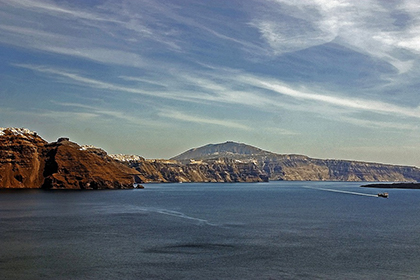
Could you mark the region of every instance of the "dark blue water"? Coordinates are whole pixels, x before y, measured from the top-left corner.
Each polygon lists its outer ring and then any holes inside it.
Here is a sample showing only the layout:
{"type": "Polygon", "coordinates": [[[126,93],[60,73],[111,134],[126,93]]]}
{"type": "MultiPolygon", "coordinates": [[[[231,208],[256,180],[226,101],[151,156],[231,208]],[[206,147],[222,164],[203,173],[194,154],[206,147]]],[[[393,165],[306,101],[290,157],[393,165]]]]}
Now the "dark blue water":
{"type": "Polygon", "coordinates": [[[272,182],[257,184],[168,184],[148,185],[142,190],[98,191],[0,191],[0,279],[420,279],[420,190],[388,190],[391,198],[385,199],[346,193],[331,192],[312,188],[326,188],[335,190],[375,194],[384,190],[360,188],[358,183],[308,182],[272,182]]]}

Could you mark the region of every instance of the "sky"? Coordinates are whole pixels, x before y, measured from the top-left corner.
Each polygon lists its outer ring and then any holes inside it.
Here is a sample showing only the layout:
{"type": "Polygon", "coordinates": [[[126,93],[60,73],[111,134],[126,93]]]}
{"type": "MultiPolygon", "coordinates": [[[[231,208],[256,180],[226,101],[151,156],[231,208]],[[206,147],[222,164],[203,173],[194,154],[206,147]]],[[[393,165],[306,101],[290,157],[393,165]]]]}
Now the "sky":
{"type": "Polygon", "coordinates": [[[122,0],[118,1],[84,0],[0,0],[0,127],[23,127],[36,131],[49,142],[65,135],[75,142],[100,147],[111,153],[134,154],[149,158],[169,158],[191,148],[213,143],[236,141],[281,154],[303,154],[311,157],[342,159],[420,166],[420,4],[417,0],[395,1],[348,0],[122,0]]]}

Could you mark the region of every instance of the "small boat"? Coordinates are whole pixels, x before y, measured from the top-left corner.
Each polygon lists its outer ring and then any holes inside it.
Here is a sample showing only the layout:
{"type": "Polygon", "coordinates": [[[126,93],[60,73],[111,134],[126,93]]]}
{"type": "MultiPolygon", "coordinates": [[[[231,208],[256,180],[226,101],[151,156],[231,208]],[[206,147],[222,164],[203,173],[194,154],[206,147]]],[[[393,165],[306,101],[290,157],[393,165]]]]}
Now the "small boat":
{"type": "Polygon", "coordinates": [[[382,193],[378,193],[377,197],[378,196],[379,197],[388,198],[389,196],[390,195],[386,192],[382,193]]]}

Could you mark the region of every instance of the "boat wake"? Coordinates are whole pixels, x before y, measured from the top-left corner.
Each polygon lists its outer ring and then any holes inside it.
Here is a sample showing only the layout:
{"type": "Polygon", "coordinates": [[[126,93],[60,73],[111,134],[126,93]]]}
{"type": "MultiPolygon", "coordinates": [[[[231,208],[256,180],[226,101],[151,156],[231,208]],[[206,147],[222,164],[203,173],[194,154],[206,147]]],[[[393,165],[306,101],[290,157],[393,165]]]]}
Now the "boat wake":
{"type": "Polygon", "coordinates": [[[324,188],[318,188],[306,186],[301,186],[304,188],[317,190],[326,191],[341,193],[355,195],[366,196],[370,197],[374,197],[378,198],[378,195],[369,194],[363,193],[354,192],[341,190],[330,189],[324,188]]]}
{"type": "Polygon", "coordinates": [[[179,218],[184,219],[190,220],[195,222],[199,225],[203,225],[218,226],[215,224],[211,223],[208,221],[207,220],[195,217],[189,216],[181,212],[165,209],[157,209],[149,208],[148,211],[153,212],[160,214],[167,215],[179,218]]]}
{"type": "Polygon", "coordinates": [[[131,207],[132,212],[141,213],[153,213],[157,214],[170,216],[191,221],[196,223],[196,224],[201,226],[205,225],[212,226],[219,226],[216,224],[212,223],[207,220],[187,215],[184,213],[177,211],[167,209],[151,207],[143,207],[133,206],[135,207],[131,207]]]}

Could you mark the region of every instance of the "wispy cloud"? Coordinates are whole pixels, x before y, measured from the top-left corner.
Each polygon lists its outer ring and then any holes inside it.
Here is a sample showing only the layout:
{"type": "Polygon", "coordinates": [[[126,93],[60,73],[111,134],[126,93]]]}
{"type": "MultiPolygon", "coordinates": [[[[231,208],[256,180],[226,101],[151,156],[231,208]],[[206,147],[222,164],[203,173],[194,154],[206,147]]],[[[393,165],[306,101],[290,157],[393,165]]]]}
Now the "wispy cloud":
{"type": "Polygon", "coordinates": [[[14,64],[15,68],[16,67],[24,68],[39,72],[57,76],[67,78],[67,81],[89,87],[109,90],[115,93],[122,92],[152,96],[162,98],[175,99],[179,99],[179,97],[171,93],[159,94],[151,92],[144,91],[138,88],[132,87],[128,87],[121,85],[111,83],[98,80],[97,79],[87,78],[75,73],[66,72],[66,71],[45,66],[40,65],[18,64],[14,64]]]}
{"type": "MultiPolygon", "coordinates": [[[[340,107],[370,112],[374,112],[384,114],[391,114],[404,117],[409,117],[420,118],[420,108],[401,107],[396,105],[379,101],[356,98],[341,97],[330,95],[320,94],[308,91],[298,90],[281,83],[264,80],[257,80],[253,79],[254,84],[260,84],[261,87],[268,89],[280,94],[292,97],[297,99],[314,101],[340,107]]],[[[250,81],[253,78],[249,78],[250,81]]]]}
{"type": "Polygon", "coordinates": [[[119,76],[119,78],[124,79],[122,80],[137,82],[144,84],[144,83],[146,84],[158,86],[166,88],[168,87],[168,85],[162,82],[157,81],[150,79],[143,78],[141,77],[123,76],[119,76]]]}
{"type": "MultiPolygon", "coordinates": [[[[316,92],[306,89],[303,90],[275,80],[245,74],[233,75],[228,77],[218,76],[218,82],[208,78],[198,77],[191,75],[187,79],[180,73],[181,81],[173,81],[174,87],[169,90],[149,91],[134,87],[130,87],[89,78],[73,73],[44,66],[21,64],[15,64],[15,66],[57,76],[66,78],[69,82],[100,89],[105,89],[115,93],[121,92],[151,96],[156,98],[194,102],[216,102],[221,105],[226,104],[234,104],[247,106],[262,110],[281,108],[290,110],[317,111],[322,114],[317,107],[310,103],[306,104],[301,103],[299,104],[279,98],[278,95],[288,96],[295,100],[311,101],[330,106],[346,109],[352,111],[361,111],[369,113],[376,113],[398,117],[405,117],[420,118],[420,107],[404,107],[380,101],[358,98],[351,98],[339,93],[328,95],[316,92]],[[202,94],[197,94],[196,89],[199,88],[202,94]],[[194,88],[188,88],[188,84],[194,85],[194,88]],[[181,84],[181,88],[175,88],[181,84]],[[244,90],[239,90],[240,86],[244,90]],[[273,91],[276,95],[271,95],[273,91]]],[[[321,108],[329,116],[331,108],[321,108]]]]}
{"type": "Polygon", "coordinates": [[[104,47],[103,47],[85,42],[81,39],[70,35],[63,35],[52,32],[44,31],[28,27],[20,27],[0,24],[0,35],[2,32],[4,36],[0,37],[0,42],[7,44],[12,44],[20,46],[26,46],[36,50],[86,59],[102,63],[137,67],[145,66],[144,58],[138,54],[133,52],[104,47]]]}
{"type": "Polygon", "coordinates": [[[100,120],[114,120],[121,123],[142,126],[161,127],[166,125],[162,122],[142,118],[130,112],[130,113],[113,109],[77,103],[54,101],[53,99],[52,103],[59,106],[63,108],[72,108],[78,110],[51,110],[41,113],[45,116],[47,115],[51,117],[54,116],[61,116],[62,113],[66,115],[85,119],[96,118],[100,120]]]}
{"type": "Polygon", "coordinates": [[[118,22],[109,17],[103,16],[99,16],[98,14],[87,12],[87,11],[64,6],[62,5],[60,6],[50,1],[36,0],[38,1],[28,0],[17,0],[7,1],[1,0],[0,3],[18,8],[32,10],[41,13],[45,12],[55,16],[60,17],[64,15],[67,15],[72,17],[90,20],[100,21],[107,22],[118,22]]]}
{"type": "Polygon", "coordinates": [[[343,116],[339,118],[341,119],[341,121],[353,124],[359,127],[364,127],[376,129],[384,129],[388,131],[393,131],[399,134],[402,130],[415,131],[419,130],[420,126],[406,123],[387,122],[381,121],[376,121],[364,119],[348,117],[343,116]]]}
{"type": "Polygon", "coordinates": [[[243,130],[251,130],[251,128],[241,123],[227,120],[206,117],[203,115],[192,115],[177,111],[165,111],[167,110],[159,112],[159,116],[171,119],[179,120],[184,122],[188,122],[200,124],[205,125],[212,125],[221,126],[229,128],[233,128],[243,130]]]}
{"type": "Polygon", "coordinates": [[[367,1],[347,1],[343,0],[331,1],[327,0],[297,1],[276,0],[268,2],[261,6],[258,13],[250,23],[260,31],[262,37],[271,48],[274,54],[278,55],[328,43],[333,41],[358,51],[386,61],[398,69],[401,74],[411,70],[413,57],[400,52],[409,51],[418,53],[420,49],[419,45],[420,32],[418,32],[420,26],[418,2],[409,0],[397,5],[389,2],[371,0],[367,1]],[[406,21],[396,24],[402,18],[406,21]]]}

